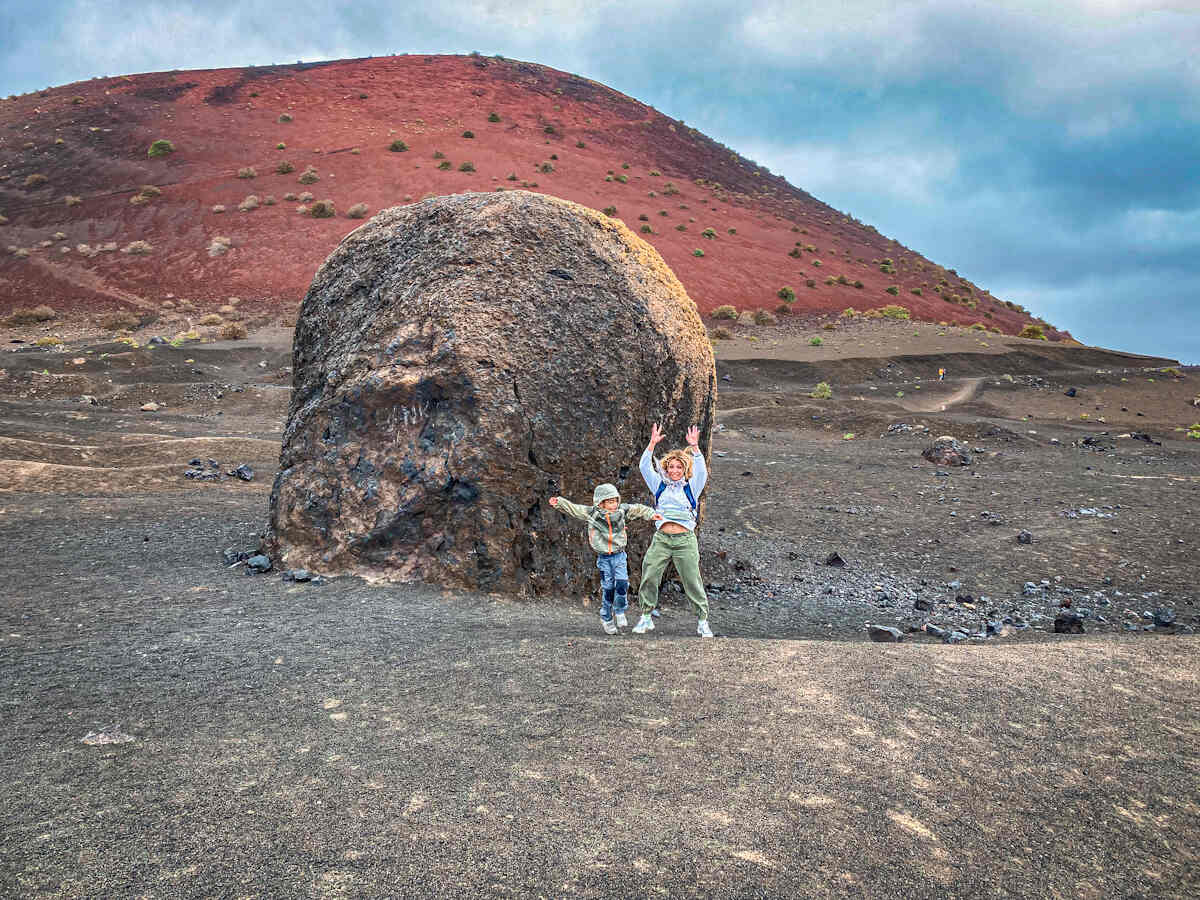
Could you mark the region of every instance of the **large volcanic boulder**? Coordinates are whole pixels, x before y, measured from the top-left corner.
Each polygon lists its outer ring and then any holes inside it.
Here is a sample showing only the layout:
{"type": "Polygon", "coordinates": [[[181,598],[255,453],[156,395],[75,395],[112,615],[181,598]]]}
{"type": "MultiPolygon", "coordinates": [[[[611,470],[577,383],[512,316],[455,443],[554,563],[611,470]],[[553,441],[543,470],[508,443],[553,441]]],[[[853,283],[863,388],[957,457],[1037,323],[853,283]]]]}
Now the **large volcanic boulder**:
{"type": "MultiPolygon", "coordinates": [[[[617,221],[569,201],[516,191],[442,197],[384,211],[345,238],[317,273],[301,309],[294,340],[294,389],[271,504],[269,544],[284,566],[392,580],[418,579],[479,589],[533,594],[583,592],[593,583],[595,561],[583,538],[583,524],[551,509],[546,500],[555,493],[588,503],[595,482],[614,482],[626,501],[651,501],[636,465],[654,421],[664,424],[668,445],[681,446],[687,426],[699,424],[702,448],[709,448],[715,401],[715,367],[707,334],[693,302],[656,251],[617,221]]],[[[651,528],[638,522],[630,556],[635,568],[651,528]]]]}

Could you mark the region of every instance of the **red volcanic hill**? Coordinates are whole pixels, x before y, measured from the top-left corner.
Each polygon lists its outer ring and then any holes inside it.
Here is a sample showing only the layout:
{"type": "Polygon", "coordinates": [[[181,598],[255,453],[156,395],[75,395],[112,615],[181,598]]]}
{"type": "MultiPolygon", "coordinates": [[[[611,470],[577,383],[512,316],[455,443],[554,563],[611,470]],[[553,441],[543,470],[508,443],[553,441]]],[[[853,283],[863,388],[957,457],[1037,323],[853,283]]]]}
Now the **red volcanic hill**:
{"type": "Polygon", "coordinates": [[[357,203],[374,212],[431,195],[524,188],[563,197],[616,215],[659,250],[704,314],[725,303],[740,309],[776,308],[784,285],[795,289],[795,311],[836,311],[902,304],[916,317],[1019,332],[1031,316],[829,206],[697,131],[598,83],[538,65],[479,57],[408,55],[313,64],[159,73],[98,79],[0,101],[0,270],[0,312],[46,302],[61,312],[157,307],[168,295],[215,307],[233,294],[260,308],[295,307],[327,253],[359,222],[347,215],[357,203]],[[314,202],[332,200],[334,216],[316,218],[314,202]],[[171,153],[148,155],[155,141],[170,141],[171,153]]]}

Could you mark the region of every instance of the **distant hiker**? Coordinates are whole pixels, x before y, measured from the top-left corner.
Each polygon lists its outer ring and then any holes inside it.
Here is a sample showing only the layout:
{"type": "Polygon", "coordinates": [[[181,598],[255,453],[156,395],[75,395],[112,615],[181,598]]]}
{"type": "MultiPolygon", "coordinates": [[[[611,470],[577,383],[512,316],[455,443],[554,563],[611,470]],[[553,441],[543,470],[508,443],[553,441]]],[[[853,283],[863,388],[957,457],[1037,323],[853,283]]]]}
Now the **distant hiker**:
{"type": "Polygon", "coordinates": [[[697,520],[698,498],[707,481],[706,464],[698,446],[700,428],[693,426],[686,431],[687,449],[670,450],[657,465],[653,456],[654,447],[665,437],[658,425],[654,423],[649,442],[640,459],[640,472],[655,498],[655,511],[660,514],[657,530],[643,559],[639,598],[642,614],[632,632],[642,634],[654,629],[652,613],[657,604],[660,584],[668,564],[673,562],[683,585],[684,592],[698,615],[697,633],[702,637],[713,638],[708,619],[708,603],[700,573],[698,543],[694,532],[697,520]]]}
{"type": "Polygon", "coordinates": [[[946,371],[944,367],[940,367],[938,370],[938,380],[943,382],[945,375],[945,371],[946,371]]]}
{"type": "Polygon", "coordinates": [[[618,627],[627,627],[626,611],[628,600],[627,536],[626,525],[628,521],[662,519],[652,508],[642,504],[621,504],[617,488],[613,484],[604,483],[595,486],[592,507],[573,503],[562,497],[555,496],[548,499],[551,506],[570,516],[587,522],[587,535],[591,548],[597,552],[597,566],[602,578],[602,596],[601,617],[603,630],[610,635],[618,633],[618,627]]]}

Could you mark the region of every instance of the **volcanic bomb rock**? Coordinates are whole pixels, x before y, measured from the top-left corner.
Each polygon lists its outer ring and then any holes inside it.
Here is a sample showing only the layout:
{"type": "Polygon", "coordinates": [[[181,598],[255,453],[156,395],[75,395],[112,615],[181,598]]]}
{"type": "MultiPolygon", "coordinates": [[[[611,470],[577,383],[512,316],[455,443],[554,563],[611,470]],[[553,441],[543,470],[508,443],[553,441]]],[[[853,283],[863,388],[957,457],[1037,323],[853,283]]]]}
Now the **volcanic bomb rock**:
{"type": "MultiPolygon", "coordinates": [[[[347,236],[318,271],[302,305],[294,340],[293,392],[271,504],[268,545],[285,568],[356,574],[379,580],[422,580],[477,589],[533,594],[588,592],[596,566],[579,523],[553,510],[546,501],[556,493],[586,503],[596,482],[615,482],[625,502],[651,500],[636,466],[653,422],[662,422],[668,438],[660,450],[681,445],[688,425],[699,424],[703,451],[710,450],[717,380],[711,347],[694,303],[655,250],[614,219],[573,203],[529,192],[458,194],[386,210],[347,236]]],[[[630,544],[631,582],[652,530],[646,525],[633,532],[630,544]]]]}

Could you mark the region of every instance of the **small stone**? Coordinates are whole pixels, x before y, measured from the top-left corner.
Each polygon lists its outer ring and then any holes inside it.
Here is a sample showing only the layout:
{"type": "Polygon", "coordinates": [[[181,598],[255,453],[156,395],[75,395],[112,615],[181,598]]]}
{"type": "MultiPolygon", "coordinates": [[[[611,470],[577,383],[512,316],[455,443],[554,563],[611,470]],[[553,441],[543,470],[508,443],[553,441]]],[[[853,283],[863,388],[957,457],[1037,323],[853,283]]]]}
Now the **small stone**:
{"type": "Polygon", "coordinates": [[[1017,536],[1017,541],[1019,544],[1028,545],[1032,544],[1033,540],[1033,535],[1028,530],[1021,530],[1017,536]]]}
{"type": "Polygon", "coordinates": [[[903,639],[903,633],[897,628],[887,626],[869,625],[867,627],[868,633],[872,641],[879,642],[901,642],[903,639]]]}
{"type": "Polygon", "coordinates": [[[936,638],[943,639],[948,633],[947,631],[939,626],[932,623],[927,623],[921,628],[924,632],[936,638]]]}
{"type": "Polygon", "coordinates": [[[944,643],[952,644],[961,642],[968,639],[967,633],[959,630],[955,630],[943,635],[942,639],[944,643]]]}
{"type": "Polygon", "coordinates": [[[227,474],[234,476],[243,481],[250,482],[254,477],[254,471],[248,464],[242,464],[227,474]]]}
{"type": "Polygon", "coordinates": [[[1161,608],[1155,610],[1153,614],[1153,623],[1156,628],[1172,628],[1176,623],[1176,613],[1174,609],[1168,608],[1161,608]]]}
{"type": "Polygon", "coordinates": [[[1074,613],[1065,612],[1059,614],[1054,621],[1054,633],[1071,634],[1084,634],[1083,617],[1074,613]]]}
{"type": "Polygon", "coordinates": [[[313,577],[312,573],[305,569],[301,568],[286,571],[283,575],[283,579],[288,581],[303,582],[307,582],[311,581],[313,577]]]}
{"type": "Polygon", "coordinates": [[[934,607],[934,603],[932,600],[925,598],[918,598],[913,602],[914,609],[921,611],[931,611],[934,607]]]}
{"type": "Polygon", "coordinates": [[[262,554],[258,554],[248,558],[246,564],[249,569],[255,572],[261,573],[269,571],[272,566],[270,558],[262,554]]]}
{"type": "Polygon", "coordinates": [[[844,560],[836,550],[827,556],[824,563],[826,566],[839,567],[845,567],[846,564],[844,560]]]}
{"type": "Polygon", "coordinates": [[[153,412],[157,411],[161,408],[158,403],[151,401],[140,406],[140,411],[153,412]]]}

